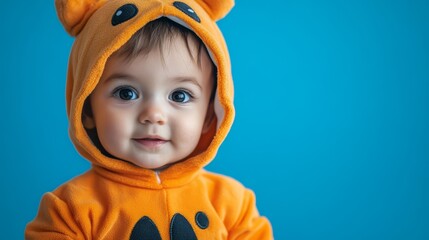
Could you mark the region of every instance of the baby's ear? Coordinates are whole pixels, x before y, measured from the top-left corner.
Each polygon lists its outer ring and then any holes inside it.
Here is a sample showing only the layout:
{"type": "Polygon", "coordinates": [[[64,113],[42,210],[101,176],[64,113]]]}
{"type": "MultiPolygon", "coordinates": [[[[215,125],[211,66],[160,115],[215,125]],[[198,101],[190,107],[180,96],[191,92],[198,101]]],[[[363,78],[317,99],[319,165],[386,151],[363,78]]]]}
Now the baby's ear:
{"type": "Polygon", "coordinates": [[[212,100],[209,104],[206,115],[203,126],[202,132],[203,134],[208,132],[209,131],[211,126],[216,119],[216,115],[214,109],[214,103],[212,100]]]}
{"type": "Polygon", "coordinates": [[[82,123],[85,129],[89,129],[88,130],[96,128],[95,127],[95,123],[93,118],[89,116],[84,114],[82,117],[82,123]]]}
{"type": "Polygon", "coordinates": [[[234,5],[234,0],[196,0],[209,14],[214,21],[217,21],[221,19],[228,14],[228,13],[232,8],[234,5]]]}
{"type": "Polygon", "coordinates": [[[78,35],[90,17],[98,8],[104,4],[108,0],[55,0],[55,4],[58,16],[66,31],[72,36],[78,35]]]}
{"type": "Polygon", "coordinates": [[[85,100],[82,112],[82,121],[83,125],[87,130],[90,129],[94,129],[95,127],[95,122],[93,116],[92,109],[90,101],[90,97],[89,97],[85,100]]]}

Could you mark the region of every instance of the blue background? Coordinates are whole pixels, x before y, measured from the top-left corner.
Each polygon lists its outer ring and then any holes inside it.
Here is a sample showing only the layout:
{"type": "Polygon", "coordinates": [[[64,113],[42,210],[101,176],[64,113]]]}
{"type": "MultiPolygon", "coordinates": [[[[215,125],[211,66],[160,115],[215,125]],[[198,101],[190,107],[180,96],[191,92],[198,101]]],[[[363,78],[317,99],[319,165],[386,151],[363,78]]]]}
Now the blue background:
{"type": "MultiPolygon", "coordinates": [[[[219,23],[229,46],[236,89],[236,121],[216,159],[208,168],[234,177],[255,191],[260,212],[271,220],[276,239],[429,239],[429,2],[413,0],[352,0],[348,1],[286,0],[264,1],[238,0],[232,12],[219,23]]],[[[2,78],[0,100],[2,111],[0,119],[0,143],[2,164],[0,210],[2,235],[4,239],[22,239],[25,224],[35,216],[41,195],[89,168],[89,164],[77,154],[68,137],[64,90],[67,62],[72,40],[65,32],[56,17],[53,1],[7,1],[2,3],[2,24],[0,64],[2,78]]]]}

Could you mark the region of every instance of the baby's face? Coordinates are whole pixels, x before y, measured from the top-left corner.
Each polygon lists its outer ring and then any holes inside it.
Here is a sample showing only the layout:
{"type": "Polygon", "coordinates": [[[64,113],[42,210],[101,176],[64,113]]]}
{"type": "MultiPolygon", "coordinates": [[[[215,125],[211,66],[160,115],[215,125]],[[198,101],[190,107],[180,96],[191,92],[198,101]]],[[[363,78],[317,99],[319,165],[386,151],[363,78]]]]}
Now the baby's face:
{"type": "MultiPolygon", "coordinates": [[[[197,145],[203,131],[207,128],[209,123],[206,117],[208,111],[214,111],[209,107],[210,97],[214,83],[211,60],[205,51],[201,50],[201,68],[189,54],[185,41],[179,38],[175,38],[170,45],[163,47],[163,57],[157,48],[152,50],[149,54],[140,56],[128,62],[123,58],[113,56],[109,58],[100,81],[90,97],[90,101],[98,136],[102,145],[109,153],[118,158],[147,169],[157,169],[185,158],[191,154],[197,145]]],[[[190,48],[193,55],[198,59],[196,44],[190,40],[190,48]]]]}

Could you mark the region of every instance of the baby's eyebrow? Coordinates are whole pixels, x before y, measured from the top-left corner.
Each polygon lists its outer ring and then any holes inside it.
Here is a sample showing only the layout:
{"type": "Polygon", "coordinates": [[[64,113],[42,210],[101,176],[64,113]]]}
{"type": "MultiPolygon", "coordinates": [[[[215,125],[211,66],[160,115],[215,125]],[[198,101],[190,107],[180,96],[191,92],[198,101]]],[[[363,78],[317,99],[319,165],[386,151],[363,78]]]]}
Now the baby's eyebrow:
{"type": "Polygon", "coordinates": [[[202,91],[202,88],[198,81],[197,82],[196,78],[192,77],[184,76],[186,77],[179,76],[181,77],[176,77],[172,78],[172,80],[179,83],[188,82],[189,82],[195,85],[202,91]]]}
{"type": "Polygon", "coordinates": [[[106,83],[115,79],[119,79],[132,80],[136,79],[136,77],[132,75],[124,73],[114,73],[112,74],[105,79],[104,80],[103,82],[106,83]]]}

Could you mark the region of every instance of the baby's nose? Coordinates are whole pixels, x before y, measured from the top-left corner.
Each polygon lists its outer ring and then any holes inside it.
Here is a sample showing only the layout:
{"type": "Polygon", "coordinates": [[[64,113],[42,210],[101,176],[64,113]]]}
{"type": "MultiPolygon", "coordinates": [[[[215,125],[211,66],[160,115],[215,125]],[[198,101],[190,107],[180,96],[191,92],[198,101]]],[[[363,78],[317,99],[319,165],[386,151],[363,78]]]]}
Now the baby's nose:
{"type": "Polygon", "coordinates": [[[141,112],[138,119],[140,123],[145,124],[156,124],[163,125],[167,123],[167,120],[166,115],[164,109],[161,104],[152,103],[148,103],[141,112]]]}

